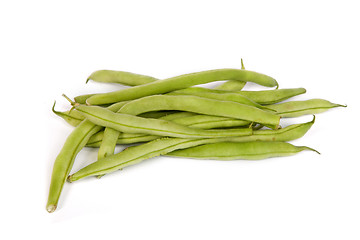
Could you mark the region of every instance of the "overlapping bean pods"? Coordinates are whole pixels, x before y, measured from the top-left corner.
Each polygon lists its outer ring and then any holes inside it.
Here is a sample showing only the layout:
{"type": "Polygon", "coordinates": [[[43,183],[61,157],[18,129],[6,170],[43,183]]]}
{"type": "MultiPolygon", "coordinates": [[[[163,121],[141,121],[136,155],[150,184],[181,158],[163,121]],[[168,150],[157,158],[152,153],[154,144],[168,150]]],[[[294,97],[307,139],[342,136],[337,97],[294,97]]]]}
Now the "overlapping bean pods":
{"type": "Polygon", "coordinates": [[[63,186],[66,181],[73,182],[86,177],[106,174],[160,155],[206,159],[227,160],[242,159],[254,160],[272,157],[289,156],[305,150],[318,151],[304,146],[298,147],[287,142],[301,137],[314,125],[315,117],[309,122],[280,127],[280,118],[293,118],[310,114],[314,115],[336,107],[345,107],[345,105],[335,104],[323,99],[284,101],[306,92],[305,88],[278,89],[278,82],[272,77],[245,69],[242,62],[242,69],[217,69],[181,75],[162,80],[149,76],[122,71],[102,70],[93,72],[85,82],[92,81],[106,83],[117,83],[131,87],[107,93],[93,93],[75,97],[73,101],[67,98],[71,103],[71,110],[63,112],[55,111],[55,102],[51,110],[75,128],[69,136],[54,163],[46,208],[48,212],[53,212],[57,207],[63,186]],[[97,161],[71,174],[76,155],[85,147],[99,148],[97,161]],[[276,87],[276,89],[256,91],[242,90],[248,81],[267,87],[276,87]],[[196,86],[196,85],[223,80],[228,81],[212,89],[196,86]],[[139,145],[129,147],[125,150],[115,154],[115,145],[120,144],[135,144],[139,145]]]}

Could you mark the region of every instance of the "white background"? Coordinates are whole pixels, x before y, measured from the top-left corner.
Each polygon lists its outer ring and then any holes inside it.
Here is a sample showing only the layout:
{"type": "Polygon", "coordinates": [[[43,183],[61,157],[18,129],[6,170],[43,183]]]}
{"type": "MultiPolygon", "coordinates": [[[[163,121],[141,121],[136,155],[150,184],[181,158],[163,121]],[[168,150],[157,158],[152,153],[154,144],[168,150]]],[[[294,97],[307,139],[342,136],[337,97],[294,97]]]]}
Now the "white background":
{"type": "MultiPolygon", "coordinates": [[[[358,117],[360,50],[359,24],[360,20],[357,1],[195,1],[1,1],[0,14],[1,141],[0,238],[5,239],[18,239],[28,237],[59,239],[77,238],[92,239],[330,239],[359,239],[360,213],[360,170],[358,117]],[[277,79],[281,88],[304,87],[308,93],[293,100],[321,98],[349,106],[332,110],[317,116],[316,123],[306,136],[291,143],[313,147],[322,153],[303,152],[295,156],[257,161],[206,161],[160,157],[107,176],[99,180],[91,178],[65,185],[58,210],[50,215],[45,209],[52,164],[72,128],[51,112],[52,101],[57,100],[57,110],[67,110],[68,104],[61,96],[62,92],[72,97],[80,94],[112,90],[119,86],[91,83],[85,85],[85,80],[91,72],[101,69],[122,70],[164,78],[186,73],[217,68],[240,68],[240,58],[244,58],[245,68],[269,75],[277,79]]],[[[77,170],[96,159],[96,150],[86,150],[79,154],[73,170],[77,170]]],[[[311,120],[311,116],[290,120],[294,123],[311,120]]]]}

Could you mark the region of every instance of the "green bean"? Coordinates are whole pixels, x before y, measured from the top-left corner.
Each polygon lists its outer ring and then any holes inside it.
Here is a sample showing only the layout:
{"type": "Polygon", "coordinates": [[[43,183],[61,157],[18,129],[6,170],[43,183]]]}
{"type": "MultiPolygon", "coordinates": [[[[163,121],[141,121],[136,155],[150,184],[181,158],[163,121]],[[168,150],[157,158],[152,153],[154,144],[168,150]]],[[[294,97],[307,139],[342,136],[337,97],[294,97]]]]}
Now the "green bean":
{"type": "Polygon", "coordinates": [[[67,177],[69,174],[73,165],[75,157],[78,153],[86,144],[91,135],[97,132],[103,127],[97,126],[89,121],[85,120],[78,125],[68,137],[62,149],[58,155],[54,163],[49,192],[48,200],[46,208],[49,213],[55,211],[57,206],[62,189],[67,177]]]}
{"type": "Polygon", "coordinates": [[[269,90],[255,91],[225,91],[221,90],[211,89],[196,87],[184,89],[174,91],[167,94],[181,94],[179,93],[192,95],[199,94],[225,94],[240,95],[249,99],[259,104],[264,104],[264,105],[277,103],[298,95],[306,93],[306,89],[302,88],[278,89],[269,90]]]}
{"type": "Polygon", "coordinates": [[[246,70],[232,69],[218,69],[216,70],[212,70],[182,75],[167,79],[146,84],[108,93],[94,95],[86,100],[87,104],[92,105],[96,105],[107,104],[115,102],[137,99],[138,98],[156,94],[160,94],[189,87],[194,85],[203,84],[215,81],[226,80],[234,80],[249,81],[266,86],[278,86],[276,80],[268,76],[258,73],[246,70]]]}
{"type": "Polygon", "coordinates": [[[290,88],[288,89],[276,89],[272,90],[252,91],[241,91],[241,94],[246,97],[247,97],[260,104],[272,104],[280,102],[295,96],[306,93],[306,89],[304,88],[290,88]]]}
{"type": "Polygon", "coordinates": [[[58,116],[62,118],[68,123],[72,126],[76,127],[78,125],[84,120],[84,117],[79,113],[75,110],[66,111],[64,112],[60,112],[55,110],[55,106],[56,102],[54,102],[52,109],[53,113],[54,113],[58,116]]]}
{"type": "Polygon", "coordinates": [[[74,97],[74,101],[77,103],[82,104],[86,104],[86,100],[91,97],[97,94],[83,94],[85,95],[81,95],[74,97]]]}
{"type": "MultiPolygon", "coordinates": [[[[97,81],[95,82],[113,83],[117,83],[128,86],[134,86],[141,85],[156,81],[157,79],[149,76],[143,75],[127,72],[122,71],[104,70],[100,70],[94,72],[87,78],[86,83],[90,80],[97,81]]],[[[81,95],[74,98],[75,102],[76,102],[80,104],[85,104],[87,99],[92,96],[97,95],[95,94],[84,94],[86,95],[81,95]]]]}
{"type": "MultiPolygon", "coordinates": [[[[116,139],[116,144],[129,144],[146,142],[161,138],[161,136],[151,135],[137,134],[121,133],[121,131],[117,140],[116,139]]],[[[101,146],[103,137],[104,137],[104,131],[100,131],[92,136],[89,140],[86,146],[87,147],[95,148],[99,148],[101,146]]],[[[112,154],[107,154],[107,156],[108,156],[112,154]]]]}
{"type": "Polygon", "coordinates": [[[335,104],[323,99],[309,99],[311,100],[299,101],[291,101],[277,104],[269,105],[267,107],[276,111],[278,115],[285,118],[294,117],[298,117],[304,115],[311,114],[315,114],[324,112],[332,108],[339,107],[346,107],[346,105],[335,104]]]}
{"type": "Polygon", "coordinates": [[[313,125],[315,118],[311,122],[300,124],[296,124],[277,130],[264,130],[254,131],[254,135],[248,136],[224,138],[195,139],[162,138],[143,144],[127,148],[125,151],[109,156],[89,165],[68,177],[69,182],[75,181],[88,176],[106,174],[133,164],[139,163],[143,160],[161,155],[164,155],[176,150],[208,143],[221,142],[225,141],[236,142],[261,141],[290,141],[303,136],[310,128],[313,125]]]}
{"type": "MultiPolygon", "coordinates": [[[[201,97],[193,96],[176,96],[156,95],[141,98],[128,103],[121,108],[117,113],[123,113],[135,115],[148,111],[171,110],[189,111],[204,114],[209,114],[234,118],[240,119],[248,125],[248,121],[253,121],[271,125],[278,126],[279,118],[275,115],[258,109],[254,107],[227,101],[219,101],[201,97]]],[[[98,159],[105,157],[114,152],[119,134],[113,129],[107,129],[104,133],[104,140],[100,147],[98,154],[98,159]]],[[[238,125],[238,121],[228,121],[229,126],[238,125]]],[[[225,122],[219,124],[224,126],[225,122]]],[[[210,125],[214,124],[213,121],[210,125]]]]}
{"type": "Polygon", "coordinates": [[[252,131],[249,129],[241,129],[228,131],[224,130],[206,130],[191,128],[168,121],[157,119],[147,119],[127,114],[114,113],[102,107],[94,106],[75,105],[75,108],[89,120],[98,125],[112,128],[121,132],[136,133],[141,133],[153,135],[187,138],[214,138],[233,136],[250,135],[252,131]]]}
{"type": "Polygon", "coordinates": [[[171,115],[177,113],[178,113],[178,111],[174,111],[168,110],[170,111],[159,111],[147,112],[139,114],[140,117],[149,118],[159,118],[171,115]]]}
{"type": "Polygon", "coordinates": [[[128,114],[137,115],[146,111],[156,111],[168,109],[193,112],[203,114],[233,118],[244,120],[272,125],[276,127],[278,126],[280,118],[273,113],[262,110],[255,107],[228,101],[222,101],[200,97],[187,95],[181,96],[153,95],[134,100],[123,106],[120,111],[128,114]]]}
{"type": "Polygon", "coordinates": [[[167,94],[168,95],[189,95],[207,98],[225,101],[230,101],[239,103],[256,107],[262,109],[267,109],[267,108],[242,95],[241,94],[233,93],[214,93],[208,92],[201,90],[204,88],[199,88],[193,87],[195,88],[190,88],[174,91],[167,94]]]}
{"type": "MultiPolygon", "coordinates": [[[[74,162],[76,156],[80,151],[86,144],[91,136],[103,128],[94,124],[87,120],[83,120],[73,131],[67,138],[63,147],[57,157],[54,163],[53,168],[50,185],[48,199],[46,207],[47,211],[51,213],[55,211],[62,191],[63,186],[70,172],[74,162]]],[[[107,108],[112,111],[116,111],[122,107],[126,102],[121,103],[117,103],[107,108]]]]}
{"type": "MultiPolygon", "coordinates": [[[[161,119],[170,121],[175,119],[184,118],[185,118],[198,115],[198,114],[190,112],[185,112],[179,111],[181,112],[177,112],[161,117],[161,119]]],[[[140,114],[137,116],[141,116],[141,115],[146,113],[147,112],[140,114]]]]}
{"type": "Polygon", "coordinates": [[[248,127],[251,122],[250,121],[235,119],[231,118],[214,116],[204,115],[193,115],[195,116],[191,116],[183,118],[179,118],[172,120],[173,122],[184,125],[189,126],[193,128],[207,129],[222,128],[237,127],[241,127],[245,126],[248,127]]]}
{"type": "Polygon", "coordinates": [[[99,70],[94,72],[87,78],[86,83],[90,80],[96,81],[97,82],[114,83],[118,83],[129,86],[136,86],[145,84],[153,82],[157,80],[156,78],[149,76],[138,74],[123,71],[103,70],[99,70]]]}
{"type": "MultiPolygon", "coordinates": [[[[307,123],[295,124],[276,130],[268,130],[270,129],[263,130],[259,130],[253,131],[253,135],[247,136],[242,137],[237,139],[236,141],[289,141],[297,139],[303,136],[311,127],[314,123],[315,119],[315,115],[313,120],[307,123]]],[[[160,137],[156,136],[135,134],[131,134],[121,133],[117,142],[117,144],[126,144],[144,142],[151,141],[160,137]]],[[[91,137],[87,145],[89,147],[99,147],[103,136],[103,132],[100,132],[91,137]]],[[[188,125],[192,127],[194,125],[188,125]]]]}
{"type": "MultiPolygon", "coordinates": [[[[174,96],[156,95],[141,98],[128,103],[117,112],[122,113],[136,115],[149,111],[172,110],[189,111],[204,114],[208,114],[236,118],[244,120],[246,125],[248,121],[253,121],[271,125],[278,126],[279,118],[275,115],[258,109],[254,107],[227,101],[219,101],[201,97],[191,96],[174,96]]],[[[106,129],[104,136],[104,140],[98,152],[98,159],[102,158],[114,152],[116,144],[119,134],[113,129],[106,129]]],[[[233,120],[228,123],[234,125],[233,120]]],[[[235,125],[237,125],[239,121],[235,121],[235,125]]],[[[169,137],[173,135],[165,135],[169,137]]]]}
{"type": "MultiPolygon", "coordinates": [[[[229,91],[238,91],[242,90],[246,83],[247,82],[242,81],[230,80],[214,88],[215,89],[229,91]]],[[[245,70],[244,63],[243,64],[243,59],[241,59],[241,69],[244,70],[245,70]]]]}
{"type": "Polygon", "coordinates": [[[240,159],[249,160],[257,160],[274,157],[290,156],[295,154],[304,150],[308,150],[318,152],[314,149],[304,146],[295,146],[289,143],[283,142],[265,142],[257,141],[255,142],[243,142],[239,143],[231,142],[223,142],[207,144],[193,147],[185,149],[178,150],[168,153],[169,156],[186,157],[200,159],[230,160],[240,159]]]}
{"type": "MultiPolygon", "coordinates": [[[[246,121],[213,116],[199,115],[194,116],[182,118],[172,120],[173,122],[194,128],[205,129],[219,128],[228,127],[236,127],[243,126],[250,123],[246,121]]],[[[106,145],[110,146],[105,148],[109,151],[104,150],[101,154],[98,154],[98,158],[102,158],[109,155],[113,153],[116,144],[127,144],[150,141],[162,137],[158,136],[126,133],[120,133],[120,134],[116,131],[118,133],[111,133],[107,132],[107,138],[111,138],[113,140],[107,140],[106,145]],[[111,134],[111,136],[108,135],[111,134]]],[[[102,142],[102,138],[106,138],[104,132],[99,132],[90,138],[87,147],[99,147],[102,142]]]]}

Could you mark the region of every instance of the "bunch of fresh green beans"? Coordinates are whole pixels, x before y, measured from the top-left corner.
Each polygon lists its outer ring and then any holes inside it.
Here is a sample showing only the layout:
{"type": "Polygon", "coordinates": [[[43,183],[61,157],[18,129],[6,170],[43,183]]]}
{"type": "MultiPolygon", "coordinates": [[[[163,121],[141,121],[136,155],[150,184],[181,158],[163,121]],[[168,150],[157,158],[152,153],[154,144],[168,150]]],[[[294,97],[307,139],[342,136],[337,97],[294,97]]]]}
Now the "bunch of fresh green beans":
{"type": "Polygon", "coordinates": [[[318,151],[304,146],[295,146],[286,142],[302,137],[314,123],[315,115],[312,121],[280,128],[280,118],[290,118],[310,114],[314,115],[335,107],[344,106],[321,99],[312,99],[304,101],[283,101],[306,92],[305,88],[279,89],[276,80],[266,75],[246,70],[242,64],[242,69],[219,69],[192,73],[161,80],[152,77],[121,71],[100,70],[91,74],[87,80],[123,84],[131,87],[114,92],[77,96],[72,100],[65,96],[72,105],[71,110],[64,112],[56,111],[53,106],[53,112],[64,119],[75,128],[69,136],[54,163],[46,209],[49,213],[55,211],[63,186],[67,180],[71,182],[90,176],[101,176],[153,157],[162,155],[203,159],[231,160],[236,159],[258,160],[271,157],[288,156],[306,150],[318,151]],[[98,160],[69,176],[77,154],[85,147],[99,147],[98,160]],[[268,87],[276,87],[276,89],[257,91],[246,91],[242,90],[247,81],[268,87]],[[226,79],[224,83],[213,89],[192,86],[226,79]],[[117,144],[136,144],[117,154],[113,153],[117,144]]]}

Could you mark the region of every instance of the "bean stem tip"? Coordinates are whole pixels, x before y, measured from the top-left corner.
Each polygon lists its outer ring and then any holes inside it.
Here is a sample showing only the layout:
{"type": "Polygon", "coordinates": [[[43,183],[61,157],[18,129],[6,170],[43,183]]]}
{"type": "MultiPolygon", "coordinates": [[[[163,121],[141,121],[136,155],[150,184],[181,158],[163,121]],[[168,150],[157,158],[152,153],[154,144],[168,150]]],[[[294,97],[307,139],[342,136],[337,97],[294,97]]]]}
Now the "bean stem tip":
{"type": "Polygon", "coordinates": [[[49,213],[51,213],[55,211],[57,207],[56,205],[52,204],[51,204],[47,206],[46,209],[49,213]]]}

